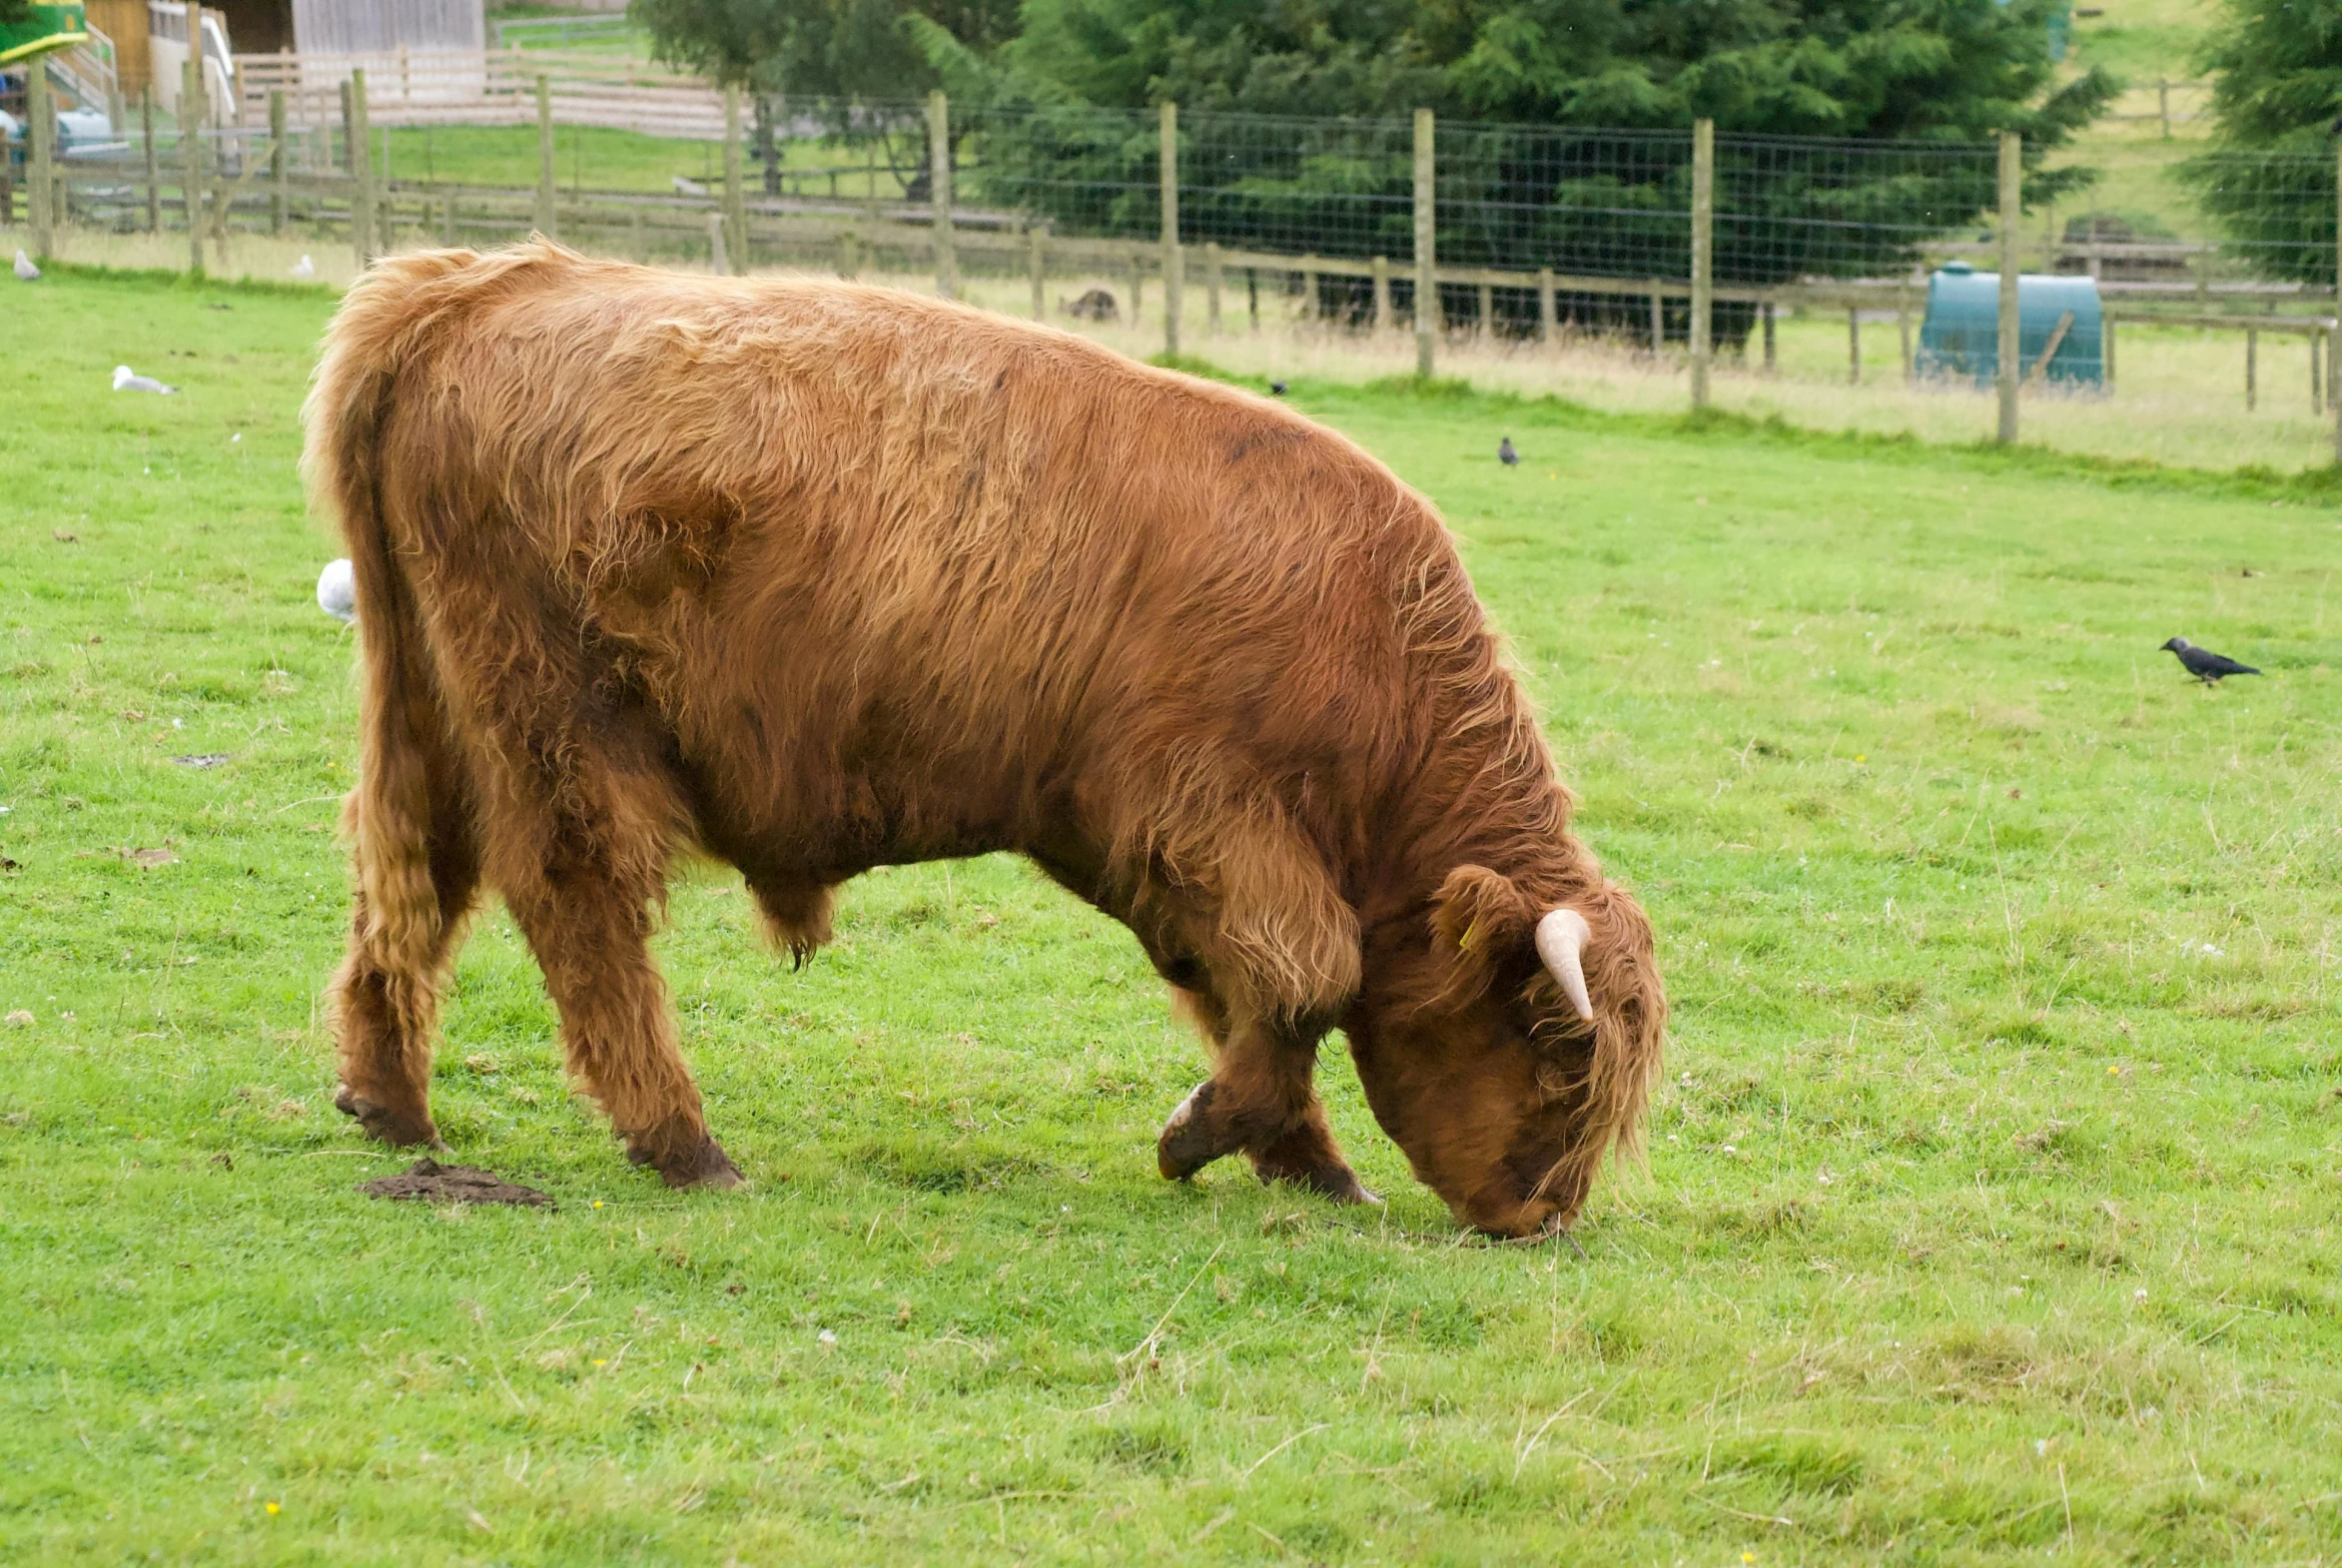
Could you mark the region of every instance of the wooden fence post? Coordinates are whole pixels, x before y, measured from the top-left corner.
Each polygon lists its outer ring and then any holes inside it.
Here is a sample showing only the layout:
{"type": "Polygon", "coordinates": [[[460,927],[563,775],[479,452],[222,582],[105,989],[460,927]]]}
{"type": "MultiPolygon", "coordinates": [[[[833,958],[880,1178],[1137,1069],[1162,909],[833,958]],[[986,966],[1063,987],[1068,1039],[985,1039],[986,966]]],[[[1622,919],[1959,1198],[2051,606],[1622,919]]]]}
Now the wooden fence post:
{"type": "Polygon", "coordinates": [[[160,166],[155,134],[153,91],[151,83],[141,90],[141,114],[146,186],[146,225],[148,233],[161,234],[160,202],[160,166]]]}
{"type": "Polygon", "coordinates": [[[1655,284],[1648,294],[1648,309],[1652,359],[1656,361],[1662,357],[1664,349],[1664,299],[1661,291],[1655,284]]]}
{"type": "Polygon", "coordinates": [[[1180,330],[1183,302],[1183,260],[1179,232],[1177,134],[1177,105],[1167,100],[1160,109],[1159,172],[1162,244],[1162,269],[1166,292],[1164,320],[1165,355],[1175,356],[1180,352],[1180,330]]]}
{"type": "Polygon", "coordinates": [[[557,238],[556,167],[555,134],[551,108],[549,76],[539,73],[534,82],[538,131],[539,172],[534,215],[534,228],[547,239],[557,238]]]}
{"type": "MultiPolygon", "coordinates": [[[[183,68],[178,121],[181,148],[183,203],[187,220],[190,274],[201,277],[205,272],[202,243],[203,186],[200,101],[202,96],[201,61],[192,51],[183,68]]],[[[194,23],[195,8],[190,6],[191,37],[201,37],[194,23]]]]}
{"type": "Polygon", "coordinates": [[[1028,261],[1032,317],[1037,322],[1046,321],[1046,280],[1047,276],[1046,235],[1043,227],[1036,225],[1028,230],[1028,261]]]}
{"type": "Polygon", "coordinates": [[[2323,383],[2321,361],[2322,335],[2314,331],[2307,335],[2311,401],[2313,417],[2323,413],[2323,383]]]}
{"type": "Polygon", "coordinates": [[[1134,328],[1138,326],[1141,317],[1144,279],[1144,251],[1134,246],[1129,258],[1129,267],[1131,282],[1131,322],[1134,328]]]}
{"type": "Polygon", "coordinates": [[[1766,300],[1761,307],[1762,316],[1763,364],[1765,374],[1769,377],[1777,373],[1777,309],[1774,301],[1766,300]]]}
{"type": "Polygon", "coordinates": [[[1319,316],[1319,277],[1314,253],[1306,253],[1301,259],[1302,317],[1304,321],[1315,322],[1319,316]]]}
{"type": "Polygon", "coordinates": [[[1997,398],[1996,440],[2003,445],[2017,440],[2020,338],[2018,227],[2021,215],[2021,137],[2004,131],[1999,138],[1998,172],[1999,262],[1995,380],[1997,398]]]}
{"type": "Polygon", "coordinates": [[[1392,307],[1389,264],[1387,258],[1379,255],[1371,259],[1371,279],[1373,316],[1372,320],[1374,332],[1379,335],[1388,331],[1392,324],[1392,307]]]}
{"type": "Polygon", "coordinates": [[[1477,288],[1476,330],[1481,337],[1493,341],[1495,334],[1493,286],[1484,280],[1477,288]]]}
{"type": "MultiPolygon", "coordinates": [[[[2335,419],[2334,444],[2336,463],[2342,465],[2342,397],[2337,397],[2335,379],[2342,374],[2342,367],[2336,364],[2338,347],[2342,347],[2342,336],[2330,335],[2327,345],[2327,403],[2335,419]]],[[[2337,230],[2337,316],[2342,319],[2342,229],[2337,230]]],[[[2337,144],[2337,178],[2336,195],[2338,216],[2342,216],[2342,143],[2337,144]]]]}
{"type": "Polygon", "coordinates": [[[1916,365],[1913,347],[1911,312],[1907,303],[1899,297],[1897,312],[1903,382],[1908,385],[1916,380],[1916,365]]]}
{"type": "Polygon", "coordinates": [[[1860,311],[1858,306],[1850,305],[1847,310],[1849,333],[1849,385],[1860,386],[1862,378],[1860,323],[1860,311]]]}
{"type": "Polygon", "coordinates": [[[2102,384],[2106,392],[2111,393],[2116,386],[2116,318],[2108,314],[2101,321],[2101,366],[2102,384]]]}
{"type": "Polygon", "coordinates": [[[1557,337],[1558,324],[1555,280],[1552,268],[1539,268],[1538,277],[1538,343],[1549,347],[1557,337]]]}
{"type": "Polygon", "coordinates": [[[53,144],[56,128],[44,58],[36,55],[27,62],[26,103],[28,126],[28,218],[37,259],[46,261],[53,253],[56,216],[51,210],[54,194],[52,175],[53,144]]]}
{"type": "Polygon", "coordinates": [[[363,68],[354,68],[351,74],[349,144],[352,187],[352,237],[357,268],[363,272],[376,254],[374,167],[366,72],[363,68]]]}
{"type": "Polygon", "coordinates": [[[235,185],[228,177],[228,143],[225,136],[226,126],[224,114],[214,111],[214,130],[222,135],[213,164],[209,197],[209,221],[217,267],[225,275],[229,270],[228,235],[235,185]]]}
{"type": "Polygon", "coordinates": [[[937,294],[946,299],[956,299],[960,291],[953,226],[952,163],[948,100],[944,91],[931,92],[928,102],[928,123],[931,157],[931,181],[937,294]]]}
{"type": "Polygon", "coordinates": [[[1690,370],[1690,400],[1694,410],[1709,407],[1713,331],[1713,241],[1715,144],[1713,119],[1695,120],[1693,146],[1691,231],[1690,370]]]}
{"type": "Polygon", "coordinates": [[[731,272],[744,277],[750,268],[741,135],[741,90],[738,83],[730,83],[724,89],[725,140],[723,154],[725,215],[731,272]]]}
{"type": "Polygon", "coordinates": [[[1206,300],[1206,334],[1215,338],[1221,333],[1223,268],[1220,248],[1216,242],[1206,242],[1204,248],[1206,300]]]}
{"type": "Polygon", "coordinates": [[[2257,329],[2248,325],[2245,330],[2245,399],[2248,413],[2255,410],[2257,406],[2257,329]]]}
{"type": "Polygon", "coordinates": [[[2336,437],[2337,461],[2342,463],[2342,320],[2328,326],[2325,335],[2325,353],[2324,386],[2327,411],[2336,419],[2338,428],[2336,437]]]}
{"type": "Polygon", "coordinates": [[[1440,327],[1440,308],[1436,271],[1435,238],[1435,124],[1433,112],[1428,108],[1414,111],[1413,186],[1414,314],[1418,377],[1428,380],[1435,374],[1435,339],[1440,327]]]}
{"type": "Polygon", "coordinates": [[[271,89],[269,97],[271,209],[271,233],[282,234],[288,218],[289,196],[287,146],[287,110],[285,94],[281,87],[271,89]]]}

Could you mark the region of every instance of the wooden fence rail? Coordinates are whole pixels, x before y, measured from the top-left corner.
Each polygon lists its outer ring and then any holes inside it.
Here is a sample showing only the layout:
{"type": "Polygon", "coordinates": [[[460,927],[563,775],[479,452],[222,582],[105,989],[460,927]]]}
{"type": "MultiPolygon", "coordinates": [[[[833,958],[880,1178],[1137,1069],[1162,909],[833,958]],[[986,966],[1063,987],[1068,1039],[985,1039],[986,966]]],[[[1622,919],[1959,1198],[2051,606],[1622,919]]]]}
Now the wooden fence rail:
{"type": "Polygon", "coordinates": [[[513,49],[482,51],[402,50],[382,53],[241,55],[235,58],[245,124],[265,123],[270,92],[284,91],[292,125],[311,127],[340,123],[342,88],[356,68],[366,71],[372,123],[390,126],[531,124],[536,120],[535,82],[548,77],[556,123],[614,129],[672,138],[721,139],[725,126],[721,94],[701,78],[658,71],[623,58],[513,49]]]}

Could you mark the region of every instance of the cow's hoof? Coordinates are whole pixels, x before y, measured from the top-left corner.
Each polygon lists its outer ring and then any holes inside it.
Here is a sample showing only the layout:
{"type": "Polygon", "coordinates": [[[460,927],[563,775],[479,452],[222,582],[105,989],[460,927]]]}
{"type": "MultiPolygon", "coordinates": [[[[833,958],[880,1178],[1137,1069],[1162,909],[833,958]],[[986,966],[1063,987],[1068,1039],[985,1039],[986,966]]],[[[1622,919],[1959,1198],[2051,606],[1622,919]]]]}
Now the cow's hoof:
{"type": "Polygon", "coordinates": [[[701,1186],[725,1190],[742,1185],[744,1177],[719,1145],[703,1132],[691,1137],[629,1145],[626,1156],[631,1164],[652,1166],[670,1188],[701,1186]]]}
{"type": "Polygon", "coordinates": [[[1285,1184],[1303,1189],[1336,1202],[1348,1204],[1380,1204],[1383,1200],[1380,1195],[1364,1187],[1346,1164],[1304,1169],[1280,1169],[1255,1161],[1256,1173],[1264,1182],[1285,1184]]]}
{"type": "Polygon", "coordinates": [[[356,1120],[368,1136],[395,1147],[425,1145],[441,1148],[434,1126],[428,1117],[396,1111],[364,1097],[345,1085],[339,1089],[334,1102],[337,1109],[356,1120]]]}
{"type": "Polygon", "coordinates": [[[1196,1088],[1170,1117],[1160,1137],[1158,1149],[1160,1175],[1168,1179],[1182,1180],[1231,1150],[1223,1130],[1217,1127],[1209,1111],[1216,1094],[1216,1085],[1208,1080],[1196,1088]]]}
{"type": "Polygon", "coordinates": [[[1346,1204],[1380,1206],[1384,1200],[1380,1194],[1363,1186],[1352,1173],[1343,1171],[1338,1179],[1314,1185],[1313,1189],[1333,1201],[1346,1204]]]}

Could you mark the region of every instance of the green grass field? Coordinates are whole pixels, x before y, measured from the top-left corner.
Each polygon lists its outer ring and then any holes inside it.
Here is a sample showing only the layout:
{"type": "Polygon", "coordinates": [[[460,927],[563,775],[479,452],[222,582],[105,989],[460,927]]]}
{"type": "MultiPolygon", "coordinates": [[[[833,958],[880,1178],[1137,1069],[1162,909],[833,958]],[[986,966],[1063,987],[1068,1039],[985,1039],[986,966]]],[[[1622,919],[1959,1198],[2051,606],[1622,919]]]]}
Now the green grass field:
{"type": "MultiPolygon", "coordinates": [[[[722,178],[722,151],[720,142],[652,136],[621,130],[568,125],[556,127],[556,179],[563,190],[672,193],[674,176],[719,186],[722,178]]],[[[533,191],[541,170],[538,128],[530,126],[430,126],[393,128],[388,135],[390,169],[394,179],[533,191]]],[[[886,202],[902,200],[902,180],[869,152],[821,141],[786,139],[779,144],[782,164],[791,170],[844,170],[838,185],[841,200],[863,200],[875,192],[886,202]]],[[[749,191],[761,199],[761,167],[749,158],[746,167],[749,191]]],[[[807,196],[826,196],[826,187],[817,183],[805,186],[807,196]]]]}
{"type": "Polygon", "coordinates": [[[1459,1234],[1372,1125],[1337,1049],[1322,1074],[1334,1121],[1383,1210],[1343,1211],[1216,1167],[1191,1188],[1154,1177],[1155,1131],[1202,1068],[1129,937],[1009,860],[893,870],[848,889],[837,944],[799,975],[760,949],[735,876],[702,869],[678,890],[661,952],[715,1128],[752,1181],[735,1194],[667,1193],[566,1093],[536,972],[501,914],[484,916],[463,956],[434,1093],[457,1157],[551,1191],[557,1211],[434,1210],[359,1197],[352,1184],[402,1167],[336,1116],[317,995],[339,953],[346,873],[330,827],[353,766],[353,640],[310,602],[330,537],[304,513],[296,411],[331,297],[56,272],[9,297],[10,385],[0,431],[0,1556],[12,1561],[533,1563],[1213,1562],[2332,1562],[2342,1535],[2342,1010],[2325,993],[2341,906],[2338,519],[2316,489],[1423,392],[1297,384],[1298,404],[1363,441],[1440,502],[1540,698],[1592,842],[1652,910],[1677,1012],[1648,1165],[1600,1188],[1570,1248],[1485,1245],[1459,1234]],[[2179,631],[2268,671],[2211,693],[2186,684],[2157,643],[2179,631]],[[181,385],[171,399],[108,392],[118,360],[181,385]]]}

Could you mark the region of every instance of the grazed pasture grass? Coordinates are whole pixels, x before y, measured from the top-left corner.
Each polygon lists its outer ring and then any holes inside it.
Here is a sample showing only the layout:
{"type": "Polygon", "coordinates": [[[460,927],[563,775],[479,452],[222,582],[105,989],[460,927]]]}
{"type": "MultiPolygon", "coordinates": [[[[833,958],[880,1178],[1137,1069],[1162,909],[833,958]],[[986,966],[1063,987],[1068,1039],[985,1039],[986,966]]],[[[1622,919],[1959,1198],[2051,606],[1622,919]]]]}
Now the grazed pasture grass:
{"type": "Polygon", "coordinates": [[[335,1116],[314,995],[337,955],[344,875],[329,826],[352,761],[351,642],[308,601],[326,535],[303,515],[294,417],[325,298],[62,275],[10,299],[11,385],[0,435],[0,1008],[33,1015],[0,1033],[0,1540],[13,1560],[550,1562],[1218,1561],[2081,1562],[2330,1560],[2341,1548],[2342,1055],[2329,979],[2337,914],[2335,514],[2261,493],[2025,471],[1971,453],[1676,430],[1549,405],[1303,384],[1295,394],[1438,498],[1544,704],[1592,841],[1652,907],[1679,1012],[1648,1168],[1601,1189],[1573,1252],[1465,1240],[1373,1128],[1337,1050],[1323,1073],[1337,1127],[1387,1209],[1343,1212],[1216,1168],[1190,1189],[1152,1176],[1153,1133],[1200,1068],[1128,939],[1009,860],[892,871],[849,891],[838,944],[798,976],[757,949],[734,877],[700,870],[679,888],[661,952],[716,1125],[754,1183],[738,1194],[666,1194],[565,1094],[534,969],[496,912],[465,951],[435,1085],[441,1125],[461,1156],[556,1193],[557,1212],[431,1211],[359,1198],[352,1183],[395,1168],[335,1116]],[[2155,644],[2178,630],[2269,671],[2212,694],[2184,685],[2155,644]],[[108,392],[105,372],[126,358],[186,388],[169,400],[108,392]]]}

